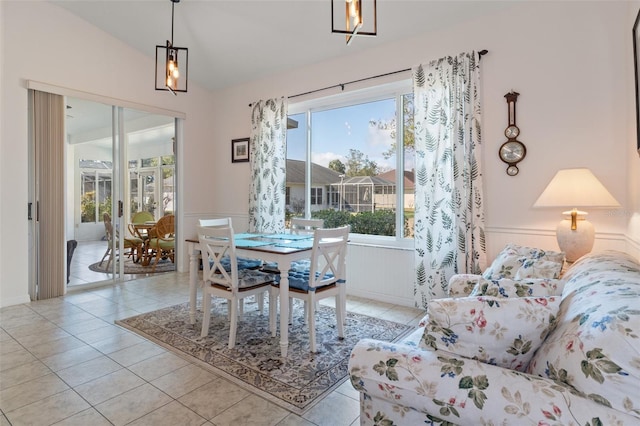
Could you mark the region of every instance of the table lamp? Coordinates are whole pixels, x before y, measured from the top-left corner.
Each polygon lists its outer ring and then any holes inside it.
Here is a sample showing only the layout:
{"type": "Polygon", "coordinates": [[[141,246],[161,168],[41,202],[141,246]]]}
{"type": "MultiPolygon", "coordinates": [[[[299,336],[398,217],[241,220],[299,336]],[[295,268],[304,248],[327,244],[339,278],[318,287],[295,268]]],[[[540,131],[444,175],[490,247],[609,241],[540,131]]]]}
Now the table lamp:
{"type": "Polygon", "coordinates": [[[595,236],[594,226],[585,217],[587,213],[576,208],[581,207],[619,207],[621,206],[589,169],[585,168],[559,170],[547,186],[534,204],[534,207],[571,207],[572,210],[563,212],[564,218],[558,225],[556,231],[557,241],[561,250],[566,253],[566,262],[573,262],[585,254],[589,253],[593,247],[595,236]]]}

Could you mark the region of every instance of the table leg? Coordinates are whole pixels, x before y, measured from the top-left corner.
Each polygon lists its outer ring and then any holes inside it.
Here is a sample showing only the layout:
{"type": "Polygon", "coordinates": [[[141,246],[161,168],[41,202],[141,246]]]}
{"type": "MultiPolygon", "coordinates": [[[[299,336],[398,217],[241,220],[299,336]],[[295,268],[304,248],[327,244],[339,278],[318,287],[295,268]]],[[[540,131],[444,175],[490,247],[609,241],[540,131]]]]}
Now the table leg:
{"type": "Polygon", "coordinates": [[[288,337],[289,315],[289,291],[288,272],[290,268],[290,262],[281,262],[283,267],[280,268],[280,276],[281,276],[279,288],[280,306],[280,340],[281,356],[286,358],[288,347],[288,337]]]}
{"type": "Polygon", "coordinates": [[[188,250],[190,258],[189,281],[190,303],[190,323],[195,325],[196,319],[197,288],[198,274],[198,269],[199,249],[198,251],[195,243],[188,243],[188,250]]]}

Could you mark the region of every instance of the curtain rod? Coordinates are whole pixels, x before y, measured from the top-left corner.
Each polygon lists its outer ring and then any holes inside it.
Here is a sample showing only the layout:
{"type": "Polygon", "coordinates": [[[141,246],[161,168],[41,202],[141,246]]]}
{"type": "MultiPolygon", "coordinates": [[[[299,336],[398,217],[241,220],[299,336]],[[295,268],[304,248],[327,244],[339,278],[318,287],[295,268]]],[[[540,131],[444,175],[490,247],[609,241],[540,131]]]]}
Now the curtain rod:
{"type": "MultiPolygon", "coordinates": [[[[411,71],[411,67],[406,69],[404,69],[381,74],[350,81],[349,82],[341,83],[313,90],[297,94],[288,96],[288,99],[307,95],[322,91],[340,87],[343,92],[346,85],[347,85],[388,76],[409,71],[411,71]]],[[[478,51],[479,58],[481,59],[484,55],[488,53],[488,50],[485,49],[478,51]]],[[[249,104],[250,108],[253,104],[249,104]]]]}

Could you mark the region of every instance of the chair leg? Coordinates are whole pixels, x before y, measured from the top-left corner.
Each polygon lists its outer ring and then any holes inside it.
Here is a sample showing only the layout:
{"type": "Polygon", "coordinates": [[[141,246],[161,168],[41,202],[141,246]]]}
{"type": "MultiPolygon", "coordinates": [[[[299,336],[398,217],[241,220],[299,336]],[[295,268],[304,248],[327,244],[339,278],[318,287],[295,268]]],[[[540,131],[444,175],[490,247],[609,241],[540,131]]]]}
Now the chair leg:
{"type": "Polygon", "coordinates": [[[242,303],[242,299],[230,299],[229,302],[231,309],[230,327],[229,334],[229,349],[233,349],[235,345],[236,337],[236,333],[238,321],[238,302],[242,303]]]}
{"type": "Polygon", "coordinates": [[[162,249],[158,247],[156,254],[155,262],[152,268],[152,272],[154,272],[161,257],[162,253],[162,249]]]}
{"type": "Polygon", "coordinates": [[[277,332],[277,313],[279,290],[277,287],[271,287],[269,291],[269,324],[272,337],[275,337],[277,332]]]}
{"type": "Polygon", "coordinates": [[[208,292],[204,291],[202,296],[203,300],[202,304],[203,314],[203,320],[201,333],[201,337],[204,337],[208,335],[209,325],[210,325],[211,307],[211,296],[208,292]]]}
{"type": "Polygon", "coordinates": [[[109,250],[109,254],[107,262],[107,266],[106,269],[109,270],[110,264],[113,259],[114,255],[114,251],[110,248],[109,250]]]}
{"type": "Polygon", "coordinates": [[[340,291],[341,305],[343,317],[343,324],[347,325],[346,324],[346,311],[347,313],[346,306],[346,283],[341,283],[339,284],[340,288],[340,291]]]}
{"type": "Polygon", "coordinates": [[[258,307],[260,312],[260,315],[263,315],[265,293],[261,293],[256,295],[255,296],[255,297],[257,300],[258,307]]]}
{"type": "MultiPolygon", "coordinates": [[[[101,260],[99,265],[101,266],[107,256],[110,254],[111,248],[109,245],[108,247],[104,254],[102,259],[101,260]]],[[[107,267],[108,269],[108,266],[107,267]]]]}
{"type": "Polygon", "coordinates": [[[346,319],[346,312],[344,308],[345,304],[344,305],[344,300],[340,295],[336,295],[335,298],[337,321],[338,337],[342,339],[344,338],[344,327],[346,319]]]}
{"type": "Polygon", "coordinates": [[[309,331],[310,349],[312,353],[317,353],[316,342],[315,317],[315,302],[312,298],[307,300],[308,320],[309,331]]]}

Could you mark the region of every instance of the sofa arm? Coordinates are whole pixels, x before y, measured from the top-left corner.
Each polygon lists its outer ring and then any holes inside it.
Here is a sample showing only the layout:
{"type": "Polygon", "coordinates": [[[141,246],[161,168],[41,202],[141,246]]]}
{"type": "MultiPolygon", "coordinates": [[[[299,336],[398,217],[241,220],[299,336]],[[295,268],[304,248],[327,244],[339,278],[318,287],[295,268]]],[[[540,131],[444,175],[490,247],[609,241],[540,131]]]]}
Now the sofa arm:
{"type": "Polygon", "coordinates": [[[566,424],[590,425],[603,424],[638,424],[640,418],[626,414],[570,392],[568,388],[548,379],[522,373],[468,359],[443,351],[428,351],[411,346],[368,339],[363,339],[353,348],[349,364],[349,375],[353,387],[364,394],[361,398],[362,403],[361,424],[367,424],[367,418],[379,425],[381,420],[386,420],[385,424],[403,424],[407,421],[403,416],[416,410],[424,414],[422,420],[427,423],[442,424],[449,422],[453,424],[566,424]],[[378,408],[370,406],[371,412],[367,412],[365,399],[384,400],[387,404],[381,407],[394,407],[383,412],[378,408]]]}
{"type": "Polygon", "coordinates": [[[449,281],[448,297],[453,298],[462,297],[466,297],[471,293],[475,286],[482,277],[481,275],[469,274],[456,274],[451,277],[449,281]]]}

